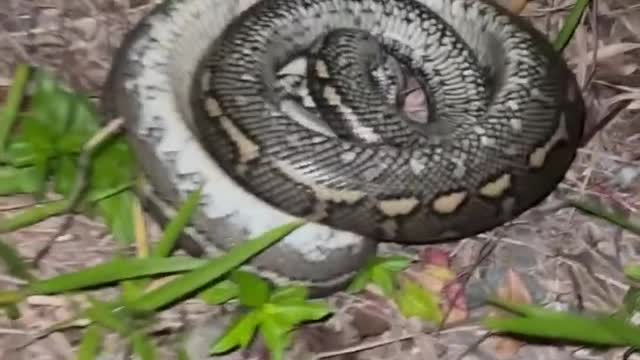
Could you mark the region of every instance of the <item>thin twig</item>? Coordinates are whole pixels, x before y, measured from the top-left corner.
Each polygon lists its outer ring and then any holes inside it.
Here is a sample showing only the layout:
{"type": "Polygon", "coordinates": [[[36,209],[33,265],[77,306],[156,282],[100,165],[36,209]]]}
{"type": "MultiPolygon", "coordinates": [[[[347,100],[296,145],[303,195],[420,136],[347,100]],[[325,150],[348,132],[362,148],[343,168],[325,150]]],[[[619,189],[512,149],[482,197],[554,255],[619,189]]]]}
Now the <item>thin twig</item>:
{"type": "Polygon", "coordinates": [[[394,338],[373,341],[357,345],[346,347],[346,348],[334,351],[328,351],[319,353],[313,356],[311,360],[318,360],[347,354],[351,354],[378,347],[414,338],[420,334],[408,334],[394,338]]]}
{"type": "Polygon", "coordinates": [[[581,146],[584,146],[591,141],[592,138],[612,121],[616,118],[618,114],[624,110],[632,101],[630,100],[625,100],[618,103],[600,120],[596,124],[593,128],[586,132],[582,139],[581,146]]]}
{"type": "Polygon", "coordinates": [[[92,156],[103,143],[122,129],[124,122],[124,118],[120,117],[112,120],[104,127],[97,132],[89,141],[84,144],[82,151],[78,159],[78,168],[79,170],[76,176],[75,183],[69,198],[70,203],[69,204],[68,211],[75,209],[80,201],[88,183],[90,168],[90,164],[92,156]]]}
{"type": "Polygon", "coordinates": [[[479,338],[471,344],[458,356],[457,360],[461,360],[472,351],[478,347],[485,341],[489,338],[495,334],[491,332],[488,332],[479,338]]]}
{"type": "Polygon", "coordinates": [[[590,17],[593,30],[593,45],[594,49],[592,53],[592,66],[589,72],[583,85],[582,91],[586,91],[586,90],[591,84],[595,76],[597,70],[598,64],[597,58],[598,58],[599,41],[598,10],[598,0],[592,0],[590,7],[590,17]]]}
{"type": "Polygon", "coordinates": [[[49,252],[58,237],[62,235],[68,231],[71,226],[73,222],[73,217],[69,215],[66,215],[62,225],[58,227],[54,234],[49,237],[42,248],[38,250],[31,263],[34,268],[38,268],[40,262],[49,252]]]}
{"type": "MultiPolygon", "coordinates": [[[[461,282],[462,288],[466,288],[466,286],[472,275],[479,267],[491,254],[495,249],[497,245],[494,240],[489,240],[483,244],[479,252],[479,256],[469,269],[463,272],[457,276],[457,280],[461,282]]],[[[447,319],[448,319],[454,307],[453,305],[448,307],[446,312],[439,324],[438,329],[436,333],[438,333],[445,328],[447,319]]],[[[455,298],[449,301],[447,301],[451,304],[455,304],[459,297],[463,295],[461,290],[455,294],[455,298]]]]}
{"type": "MultiPolygon", "coordinates": [[[[121,129],[124,122],[123,118],[116,118],[109,122],[105,127],[101,129],[88,141],[84,145],[81,153],[78,159],[78,170],[74,185],[68,201],[68,205],[64,212],[73,212],[82,199],[82,195],[86,189],[90,175],[90,170],[91,158],[100,145],[121,129]]],[[[67,216],[64,222],[53,235],[47,241],[44,247],[38,251],[33,261],[33,266],[37,267],[40,261],[46,256],[53,245],[56,238],[60,236],[69,229],[73,222],[73,217],[67,216]]]]}

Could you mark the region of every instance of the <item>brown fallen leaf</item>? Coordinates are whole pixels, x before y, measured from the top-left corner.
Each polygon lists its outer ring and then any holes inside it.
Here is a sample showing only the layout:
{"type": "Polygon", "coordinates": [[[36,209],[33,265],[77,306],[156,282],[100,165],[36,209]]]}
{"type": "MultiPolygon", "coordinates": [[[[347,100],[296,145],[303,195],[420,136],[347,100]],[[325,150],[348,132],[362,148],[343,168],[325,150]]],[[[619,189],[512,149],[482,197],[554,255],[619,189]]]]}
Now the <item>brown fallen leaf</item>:
{"type": "Polygon", "coordinates": [[[528,2],[528,0],[496,0],[497,4],[503,7],[512,13],[517,15],[521,13],[522,11],[526,6],[528,2]]]}
{"type": "Polygon", "coordinates": [[[520,275],[511,269],[509,269],[506,273],[501,287],[497,291],[499,298],[503,300],[521,304],[530,304],[532,301],[531,295],[520,275]]]}
{"type": "MultiPolygon", "coordinates": [[[[502,284],[497,290],[498,297],[502,300],[522,304],[530,304],[532,301],[531,294],[519,274],[511,269],[509,269],[505,274],[502,284]]],[[[513,357],[525,343],[508,337],[496,336],[493,340],[493,345],[496,357],[500,359],[508,359],[513,357]]]]}
{"type": "Polygon", "coordinates": [[[440,307],[443,313],[447,316],[443,324],[448,324],[466,319],[468,316],[468,311],[464,286],[457,275],[451,268],[450,253],[444,250],[435,248],[426,248],[420,255],[422,263],[409,269],[408,275],[428,292],[439,294],[442,300],[440,307]]]}

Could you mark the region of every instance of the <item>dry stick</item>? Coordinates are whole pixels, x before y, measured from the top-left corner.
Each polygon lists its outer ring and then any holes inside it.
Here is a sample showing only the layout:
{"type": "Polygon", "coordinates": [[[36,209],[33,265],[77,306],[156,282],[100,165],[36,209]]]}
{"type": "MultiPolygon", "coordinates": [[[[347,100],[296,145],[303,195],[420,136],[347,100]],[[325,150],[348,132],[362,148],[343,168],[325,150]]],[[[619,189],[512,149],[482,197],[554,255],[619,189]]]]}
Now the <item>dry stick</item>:
{"type": "Polygon", "coordinates": [[[461,360],[472,351],[478,347],[486,340],[492,336],[494,336],[493,335],[492,331],[483,335],[467,347],[457,358],[457,360],[461,360]]]}
{"type": "MultiPolygon", "coordinates": [[[[458,276],[458,279],[462,279],[463,289],[467,285],[473,272],[491,255],[497,246],[494,240],[490,240],[482,245],[481,249],[480,249],[478,258],[471,268],[458,276]]],[[[487,339],[493,335],[493,332],[489,332],[467,347],[459,358],[460,360],[487,339]]],[[[436,334],[442,331],[445,326],[445,322],[454,306],[450,306],[438,327],[436,334]]],[[[458,292],[455,299],[450,303],[455,303],[458,296],[462,296],[460,292],[458,292]]]]}
{"type": "Polygon", "coordinates": [[[29,338],[18,344],[12,345],[9,349],[14,352],[22,350],[38,341],[46,338],[57,332],[68,330],[76,328],[85,328],[89,324],[86,320],[77,318],[79,317],[75,315],[73,317],[60,321],[52,325],[45,329],[39,330],[34,334],[29,333],[29,338]]]}
{"type": "Polygon", "coordinates": [[[312,357],[312,360],[318,360],[337,356],[341,355],[350,354],[367,350],[377,347],[387,345],[393,343],[411,339],[419,335],[420,334],[407,334],[395,338],[373,341],[366,343],[352,346],[344,348],[339,350],[322,352],[317,354],[312,357]]]}
{"type": "Polygon", "coordinates": [[[631,347],[625,351],[622,357],[622,360],[630,360],[631,356],[640,351],[640,349],[633,347],[631,347]]]}
{"type": "Polygon", "coordinates": [[[586,145],[593,137],[614,119],[615,119],[618,114],[627,108],[627,107],[631,102],[631,100],[624,100],[619,102],[600,120],[596,124],[590,131],[586,132],[584,136],[580,145],[582,147],[586,145]]]}
{"type": "MultiPolygon", "coordinates": [[[[74,184],[67,204],[62,212],[73,212],[82,199],[82,195],[86,189],[88,182],[91,159],[97,148],[113,135],[119,131],[124,123],[124,118],[115,118],[109,122],[106,126],[101,129],[88,141],[83,146],[82,151],[78,159],[78,170],[74,184]]],[[[56,239],[70,228],[73,220],[72,216],[67,215],[63,224],[47,241],[43,248],[38,251],[33,260],[33,266],[37,267],[39,263],[48,253],[56,239]]]]}
{"type": "Polygon", "coordinates": [[[582,287],[578,279],[574,269],[572,266],[568,266],[568,274],[570,278],[577,306],[576,310],[581,312],[585,310],[584,301],[582,294],[582,287]]]}
{"type": "MultiPolygon", "coordinates": [[[[493,239],[489,241],[484,243],[479,251],[479,255],[477,259],[471,266],[468,270],[463,272],[457,276],[457,280],[461,280],[462,288],[466,287],[471,276],[488,257],[495,249],[497,245],[493,239]]],[[[449,306],[438,327],[436,334],[445,329],[446,321],[449,317],[454,307],[455,306],[449,306]]],[[[455,298],[448,302],[453,305],[458,300],[461,295],[462,297],[461,290],[455,294],[455,298]]]]}
{"type": "Polygon", "coordinates": [[[592,66],[590,71],[583,86],[582,90],[585,91],[591,84],[595,76],[598,64],[597,59],[599,46],[598,45],[599,36],[598,23],[598,0],[592,0],[589,5],[590,7],[591,22],[593,30],[593,45],[594,49],[592,53],[592,66]]]}

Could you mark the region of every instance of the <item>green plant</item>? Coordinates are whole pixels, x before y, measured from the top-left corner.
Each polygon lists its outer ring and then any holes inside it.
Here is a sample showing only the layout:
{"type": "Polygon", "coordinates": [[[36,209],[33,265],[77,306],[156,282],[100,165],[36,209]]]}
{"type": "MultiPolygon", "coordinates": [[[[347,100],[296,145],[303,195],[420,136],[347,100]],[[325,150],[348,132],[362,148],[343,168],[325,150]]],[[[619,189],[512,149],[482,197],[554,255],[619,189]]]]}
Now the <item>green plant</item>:
{"type": "MultiPolygon", "coordinates": [[[[167,225],[159,242],[145,256],[146,238],[136,240],[136,229],[143,227],[136,219],[137,199],[131,189],[135,182],[135,158],[122,137],[114,128],[99,128],[102,122],[88,98],[64,88],[44,72],[36,71],[33,75],[26,66],[19,66],[7,102],[0,113],[0,195],[26,193],[34,195],[38,202],[32,207],[0,220],[0,232],[10,232],[55,216],[79,210],[87,214],[96,213],[104,218],[116,238],[127,243],[138,240],[140,257],[116,257],[109,261],[92,267],[46,279],[36,279],[12,248],[0,240],[0,257],[13,275],[25,280],[27,284],[16,290],[0,292],[0,304],[12,318],[18,318],[17,304],[30,296],[70,294],[108,285],[120,285],[121,294],[115,301],[105,302],[88,297],[90,305],[74,318],[52,327],[50,331],[63,329],[81,318],[89,319],[89,324],[77,353],[77,359],[94,359],[100,351],[101,338],[105,333],[114,332],[128,340],[134,352],[142,359],[154,359],[155,346],[144,330],[155,313],[194,294],[210,302],[212,295],[231,280],[225,280],[229,273],[304,223],[296,222],[275,228],[230,250],[225,256],[207,260],[171,255],[177,239],[199,203],[201,196],[200,190],[191,193],[175,216],[167,225]],[[176,276],[173,280],[153,289],[149,287],[154,278],[167,275],[176,276]],[[62,196],[62,200],[44,200],[49,189],[62,196]],[[33,92],[27,97],[24,92],[29,82],[33,84],[33,92]]],[[[263,318],[259,329],[275,352],[282,351],[287,342],[285,331],[301,321],[312,320],[329,312],[320,302],[307,303],[305,288],[276,288],[259,310],[253,309],[263,318]],[[287,294],[300,301],[289,303],[281,297],[287,294]],[[293,316],[280,315],[281,311],[294,312],[293,316]],[[291,320],[288,325],[280,324],[287,319],[291,320]]],[[[247,298],[253,298],[256,288],[246,288],[247,278],[236,272],[233,278],[242,304],[247,304],[247,298]]],[[[237,294],[231,294],[224,301],[233,300],[237,294]]],[[[261,283],[255,278],[250,284],[261,283]]]]}

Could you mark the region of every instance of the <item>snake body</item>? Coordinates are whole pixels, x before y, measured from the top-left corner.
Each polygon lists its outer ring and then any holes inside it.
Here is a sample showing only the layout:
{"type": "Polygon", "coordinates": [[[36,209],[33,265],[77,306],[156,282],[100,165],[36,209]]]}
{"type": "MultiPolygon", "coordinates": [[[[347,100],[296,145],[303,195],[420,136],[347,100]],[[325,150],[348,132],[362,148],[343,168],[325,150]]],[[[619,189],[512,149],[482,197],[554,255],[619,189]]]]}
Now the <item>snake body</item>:
{"type": "Polygon", "coordinates": [[[161,202],[174,205],[189,191],[203,184],[205,197],[194,225],[199,235],[224,248],[291,219],[303,217],[314,220],[253,262],[265,271],[299,280],[341,282],[358,269],[380,240],[418,244],[465,238],[501,225],[543,200],[553,191],[573,161],[583,129],[584,104],[572,73],[544,37],[522,20],[483,0],[256,0],[236,2],[221,0],[185,0],[163,3],[128,35],[118,54],[109,79],[105,101],[110,110],[129,119],[132,142],[141,155],[143,165],[161,202]],[[430,121],[418,132],[401,117],[388,95],[397,83],[393,69],[399,63],[417,75],[430,98],[430,121]],[[299,55],[307,56],[306,76],[317,113],[284,98],[280,87],[287,79],[277,73],[299,55]],[[387,69],[380,78],[371,77],[365,70],[378,67],[387,69]]]}

